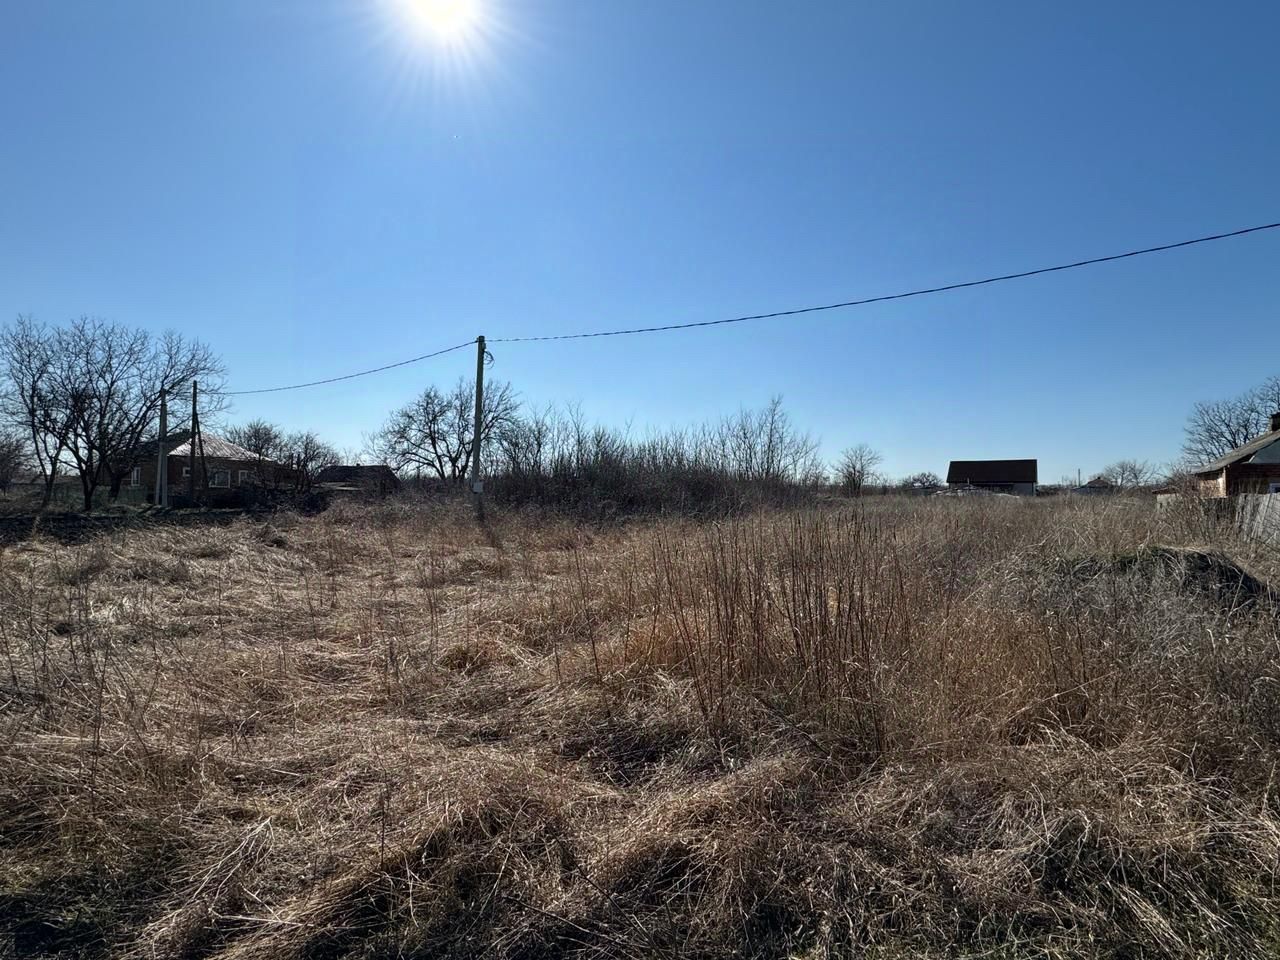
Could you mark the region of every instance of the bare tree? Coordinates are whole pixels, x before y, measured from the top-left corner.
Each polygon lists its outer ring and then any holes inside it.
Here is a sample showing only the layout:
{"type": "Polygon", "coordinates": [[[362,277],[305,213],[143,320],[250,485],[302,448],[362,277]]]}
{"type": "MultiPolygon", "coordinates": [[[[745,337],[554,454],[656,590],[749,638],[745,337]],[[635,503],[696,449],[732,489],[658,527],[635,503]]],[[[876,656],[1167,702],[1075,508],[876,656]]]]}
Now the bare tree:
{"type": "Polygon", "coordinates": [[[339,456],[337,450],[310,431],[302,431],[289,434],[284,439],[281,449],[288,461],[295,490],[308,490],[315,482],[316,478],[322,470],[339,462],[339,456]]]}
{"type": "Polygon", "coordinates": [[[45,481],[45,504],[49,500],[58,472],[69,463],[79,474],[86,509],[91,508],[96,490],[105,482],[113,499],[138,460],[142,440],[154,434],[162,391],[169,391],[179,420],[184,404],[178,389],[194,378],[203,379],[214,410],[222,374],[221,364],[205,345],[170,332],[155,338],[148,332],[84,317],[62,328],[49,328],[27,317],[21,317],[0,336],[0,356],[7,381],[3,409],[8,419],[29,438],[29,450],[45,481]]]}
{"type": "Polygon", "coordinates": [[[321,471],[341,461],[341,455],[333,446],[320,439],[314,431],[299,431],[287,434],[279,425],[260,419],[256,419],[242,425],[230,426],[224,431],[227,439],[252,454],[256,462],[256,476],[260,482],[277,487],[286,482],[298,491],[310,489],[321,471]]]}
{"type": "Polygon", "coordinates": [[[280,427],[264,420],[256,419],[243,425],[228,427],[224,434],[228,440],[253,454],[256,460],[255,473],[259,483],[278,482],[281,475],[279,467],[289,455],[286,445],[286,436],[280,427]]]}
{"type": "Polygon", "coordinates": [[[821,473],[821,465],[817,457],[818,443],[812,436],[796,429],[782,406],[782,398],[776,395],[760,411],[744,410],[725,418],[700,439],[722,466],[739,479],[750,482],[779,485],[811,478],[821,473]]]}
{"type": "Polygon", "coordinates": [[[1121,489],[1128,490],[1149,486],[1156,482],[1161,475],[1157,466],[1149,462],[1126,459],[1110,464],[1102,470],[1099,476],[1121,489]]]}
{"type": "Polygon", "coordinates": [[[532,410],[496,426],[492,440],[485,454],[489,473],[497,472],[516,477],[538,476],[548,469],[560,422],[553,408],[549,407],[540,410],[532,410]]]}
{"type": "Polygon", "coordinates": [[[183,393],[179,389],[195,378],[204,382],[204,395],[212,406],[224,372],[220,362],[205,345],[170,332],[154,339],[148,332],[93,318],[82,318],[53,332],[53,400],[67,416],[70,428],[66,450],[79,473],[86,511],[92,507],[95,491],[105,480],[111,499],[117,498],[124,479],[139,461],[141,442],[155,430],[162,390],[172,395],[180,411],[183,393]]]}
{"type": "Polygon", "coordinates": [[[864,487],[872,478],[876,469],[883,461],[882,455],[866,443],[860,443],[843,451],[835,466],[836,478],[845,494],[851,496],[860,496],[864,487]]]}
{"type": "Polygon", "coordinates": [[[53,332],[30,317],[21,316],[0,335],[0,370],[7,380],[0,396],[0,411],[13,429],[21,432],[29,441],[29,451],[43,479],[42,507],[49,503],[58,474],[63,467],[71,433],[72,410],[55,391],[56,355],[53,342],[53,332]]]}
{"type": "Polygon", "coordinates": [[[1233,398],[1211,402],[1200,402],[1195,405],[1185,428],[1184,457],[1189,463],[1200,465],[1211,461],[1269,431],[1271,414],[1280,412],[1280,376],[1272,376],[1261,384],[1233,398]]]}
{"type": "MultiPolygon", "coordinates": [[[[469,473],[474,438],[474,382],[461,378],[450,391],[444,392],[433,386],[428,388],[415,400],[392,413],[386,424],[370,439],[370,452],[396,470],[422,473],[444,480],[462,482],[469,473]]],[[[498,431],[516,423],[519,405],[510,385],[502,382],[490,382],[486,387],[481,431],[482,443],[487,443],[498,431]]]]}

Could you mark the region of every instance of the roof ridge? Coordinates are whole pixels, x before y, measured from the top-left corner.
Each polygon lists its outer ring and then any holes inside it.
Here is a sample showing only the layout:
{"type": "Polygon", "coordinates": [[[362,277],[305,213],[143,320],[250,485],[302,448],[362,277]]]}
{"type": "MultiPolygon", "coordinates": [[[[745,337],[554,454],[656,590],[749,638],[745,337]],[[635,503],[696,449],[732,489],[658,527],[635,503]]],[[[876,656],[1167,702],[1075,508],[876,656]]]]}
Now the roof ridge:
{"type": "Polygon", "coordinates": [[[1256,453],[1275,442],[1280,441],[1280,429],[1268,431],[1237,447],[1199,468],[1194,471],[1199,474],[1217,471],[1239,462],[1256,453]]]}

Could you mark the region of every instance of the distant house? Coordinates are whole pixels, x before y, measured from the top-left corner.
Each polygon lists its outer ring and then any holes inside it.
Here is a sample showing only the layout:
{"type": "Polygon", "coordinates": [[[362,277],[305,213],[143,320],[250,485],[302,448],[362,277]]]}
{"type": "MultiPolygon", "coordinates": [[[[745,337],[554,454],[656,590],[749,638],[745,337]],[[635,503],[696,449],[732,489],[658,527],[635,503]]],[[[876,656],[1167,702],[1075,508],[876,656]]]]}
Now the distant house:
{"type": "Polygon", "coordinates": [[[333,489],[356,491],[384,496],[399,490],[401,482],[388,465],[384,464],[375,465],[337,465],[324,468],[318,475],[316,480],[317,484],[333,489]]]}
{"type": "Polygon", "coordinates": [[[1075,487],[1072,492],[1081,495],[1099,495],[1115,493],[1119,488],[1109,480],[1102,476],[1096,476],[1086,483],[1082,485],[1075,487]]]}
{"type": "MultiPolygon", "coordinates": [[[[225,439],[202,431],[202,436],[196,445],[197,486],[204,490],[207,472],[207,489],[212,492],[262,485],[268,472],[272,476],[283,467],[225,439]]],[[[169,490],[179,496],[189,488],[192,446],[189,431],[169,435],[165,442],[169,490]]],[[[124,491],[133,491],[143,498],[154,489],[157,465],[157,445],[154,441],[139,448],[138,461],[124,485],[124,491]]]]}
{"type": "Polygon", "coordinates": [[[1038,462],[1034,459],[1013,460],[963,460],[951,461],[946,480],[948,487],[977,489],[1026,496],[1035,496],[1038,476],[1038,462]]]}
{"type": "Polygon", "coordinates": [[[1280,412],[1271,415],[1269,431],[1206,465],[1192,471],[1202,495],[1213,497],[1223,497],[1246,493],[1280,493],[1280,412]]]}

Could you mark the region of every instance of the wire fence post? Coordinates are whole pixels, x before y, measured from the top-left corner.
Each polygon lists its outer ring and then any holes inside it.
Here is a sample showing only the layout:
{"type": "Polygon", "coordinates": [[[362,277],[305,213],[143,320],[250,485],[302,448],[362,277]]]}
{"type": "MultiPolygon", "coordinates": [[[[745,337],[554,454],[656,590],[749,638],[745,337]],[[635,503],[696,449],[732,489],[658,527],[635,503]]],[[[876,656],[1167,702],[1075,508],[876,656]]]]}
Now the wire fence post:
{"type": "Polygon", "coordinates": [[[481,447],[483,431],[483,379],[485,356],[485,337],[481,335],[476,338],[477,352],[477,362],[474,431],[473,436],[471,478],[477,519],[484,520],[483,483],[481,475],[481,447]]]}

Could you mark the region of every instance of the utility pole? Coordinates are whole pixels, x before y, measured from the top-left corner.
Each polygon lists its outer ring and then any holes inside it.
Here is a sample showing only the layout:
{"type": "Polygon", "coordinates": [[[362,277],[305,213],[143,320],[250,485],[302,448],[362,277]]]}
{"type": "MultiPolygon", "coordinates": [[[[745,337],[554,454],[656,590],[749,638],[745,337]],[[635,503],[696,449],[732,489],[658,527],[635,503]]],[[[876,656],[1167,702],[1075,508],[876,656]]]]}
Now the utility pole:
{"type": "Polygon", "coordinates": [[[192,409],[191,432],[189,443],[189,476],[188,491],[190,506],[195,506],[196,498],[196,457],[197,437],[199,433],[198,406],[198,382],[193,380],[192,387],[192,409]]]}
{"type": "Polygon", "coordinates": [[[159,428],[156,477],[154,503],[157,508],[168,507],[167,464],[167,455],[165,445],[167,433],[167,391],[162,387],[160,393],[160,416],[159,428]]]}
{"type": "Polygon", "coordinates": [[[209,476],[203,440],[202,431],[198,436],[200,465],[201,469],[201,478],[200,483],[201,489],[207,493],[209,489],[209,476]]]}
{"type": "Polygon", "coordinates": [[[476,338],[477,350],[477,363],[474,432],[473,438],[471,478],[477,519],[484,520],[483,483],[480,474],[482,429],[483,425],[483,379],[485,356],[485,337],[481,335],[476,338]]]}

